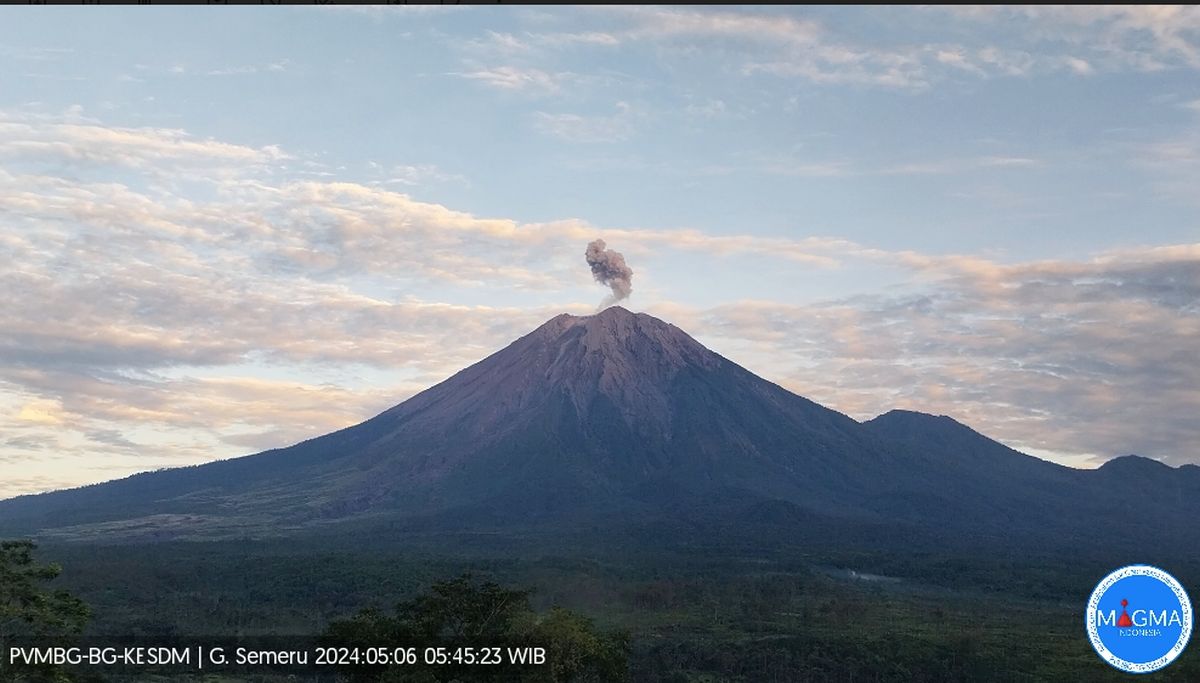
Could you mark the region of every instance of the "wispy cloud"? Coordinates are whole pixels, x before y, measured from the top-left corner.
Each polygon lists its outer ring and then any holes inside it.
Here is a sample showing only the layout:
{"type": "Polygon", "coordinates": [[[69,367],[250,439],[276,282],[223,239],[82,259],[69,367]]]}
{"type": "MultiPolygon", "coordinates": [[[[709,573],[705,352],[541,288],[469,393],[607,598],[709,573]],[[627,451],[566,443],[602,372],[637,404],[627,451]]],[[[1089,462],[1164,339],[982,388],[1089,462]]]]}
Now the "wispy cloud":
{"type": "Polygon", "coordinates": [[[490,31],[470,45],[478,53],[498,58],[522,57],[532,60],[521,69],[538,69],[549,74],[555,51],[582,46],[626,50],[642,45],[656,45],[655,60],[692,59],[697,53],[722,54],[728,65],[746,74],[762,74],[823,84],[920,90],[952,78],[1026,77],[1055,72],[1087,77],[1105,71],[1166,69],[1172,66],[1200,67],[1200,16],[1193,7],[976,7],[915,10],[944,12],[948,39],[918,42],[854,40],[815,19],[782,10],[629,6],[593,8],[592,13],[604,18],[605,31],[534,28],[519,34],[490,31]],[[980,40],[970,29],[986,22],[997,28],[980,40]]]}
{"type": "Polygon", "coordinates": [[[1091,73],[1098,65],[1107,69],[1129,69],[1153,71],[1176,66],[1200,69],[1200,9],[1192,6],[1138,5],[1075,6],[998,6],[944,7],[937,10],[975,21],[1023,21],[1022,32],[1030,42],[1045,46],[1070,45],[1080,54],[1065,63],[1078,73],[1091,73]],[[1080,59],[1081,55],[1091,55],[1087,61],[1080,59]]]}
{"type": "Polygon", "coordinates": [[[645,7],[612,8],[632,23],[621,35],[622,40],[667,42],[714,41],[728,43],[743,54],[742,70],[747,73],[765,73],[827,83],[853,83],[905,88],[923,87],[927,84],[922,63],[911,50],[896,50],[852,45],[835,40],[819,22],[780,14],[645,7]]]}
{"type": "Polygon", "coordinates": [[[231,76],[246,75],[262,73],[278,73],[286,71],[291,60],[283,59],[263,65],[250,65],[232,66],[210,70],[203,73],[208,76],[231,76]]]}
{"type": "Polygon", "coordinates": [[[1160,196],[1194,205],[1200,205],[1200,198],[1195,189],[1200,181],[1200,103],[1188,102],[1181,106],[1197,114],[1190,125],[1164,138],[1134,146],[1134,161],[1156,176],[1155,188],[1160,196]]]}
{"type": "Polygon", "coordinates": [[[741,302],[706,311],[671,311],[747,359],[763,358],[762,373],[779,378],[793,390],[864,419],[896,407],[953,415],[989,435],[1019,447],[1077,455],[1093,462],[1132,452],[1178,463],[1198,461],[1200,454],[1190,448],[1200,434],[1193,417],[1200,406],[1200,369],[1192,359],[1200,338],[1200,244],[1111,251],[1086,261],[1045,261],[1007,265],[976,257],[939,257],[908,253],[878,253],[876,257],[902,264],[927,276],[922,284],[897,293],[800,306],[771,302],[741,302]]]}
{"type": "Polygon", "coordinates": [[[625,102],[616,102],[614,114],[603,116],[560,113],[534,112],[534,125],[540,131],[569,142],[582,143],[593,143],[621,141],[627,139],[634,133],[637,114],[633,107],[625,102]]]}
{"type": "Polygon", "coordinates": [[[387,167],[375,162],[371,162],[367,165],[373,170],[384,178],[371,184],[382,185],[397,185],[411,187],[451,182],[470,185],[468,179],[460,174],[446,172],[434,164],[405,164],[387,167]]]}
{"type": "Polygon", "coordinates": [[[538,91],[552,93],[560,90],[563,83],[571,80],[575,76],[568,72],[551,73],[535,68],[521,68],[513,66],[499,66],[491,68],[451,74],[470,80],[474,80],[496,89],[512,91],[538,91]]]}
{"type": "Polygon", "coordinates": [[[20,46],[0,44],[0,55],[12,59],[33,62],[47,62],[58,61],[71,56],[75,53],[75,49],[67,47],[20,46]]]}
{"type": "Polygon", "coordinates": [[[144,169],[166,165],[204,165],[232,163],[265,164],[283,159],[285,155],[275,146],[255,148],[211,140],[197,139],[180,130],[156,128],[123,128],[107,127],[84,121],[47,122],[28,117],[9,116],[0,119],[0,159],[79,164],[115,165],[144,169]]]}
{"type": "Polygon", "coordinates": [[[334,14],[361,15],[378,20],[389,19],[400,19],[423,16],[435,17],[469,11],[469,6],[441,3],[437,4],[398,3],[378,5],[351,5],[321,4],[313,7],[293,8],[303,12],[317,12],[334,14]]]}
{"type": "Polygon", "coordinates": [[[930,161],[910,162],[882,167],[872,172],[882,175],[935,175],[950,174],[982,169],[1014,169],[1038,167],[1042,164],[1038,159],[1020,156],[1000,156],[989,155],[971,158],[934,160],[930,161]]]}
{"type": "MultiPolygon", "coordinates": [[[[46,449],[108,465],[103,474],[76,469],[56,474],[58,483],[79,483],[171,462],[194,462],[282,443],[352,423],[463,367],[561,310],[589,312],[590,300],[572,304],[572,287],[589,283],[579,264],[581,245],[599,235],[633,253],[691,252],[711,256],[748,255],[826,269],[865,264],[911,273],[909,288],[876,296],[806,305],[749,301],[698,312],[659,299],[655,310],[719,343],[720,349],[757,369],[805,394],[861,417],[898,405],[950,413],[1013,443],[1041,449],[1109,455],[1128,450],[1182,461],[1196,456],[1178,450],[1198,437],[1192,418],[1200,406],[1193,350],[1200,339],[1200,245],[1180,245],[1102,253],[1089,260],[1006,263],[970,255],[938,255],[877,249],[839,238],[719,234],[697,230],[599,226],[575,219],[541,222],[482,216],[419,200],[385,186],[301,178],[309,163],[280,149],[198,139],[178,129],[109,127],[76,111],[58,117],[0,116],[0,213],[6,217],[0,247],[11,266],[0,270],[0,289],[20,294],[0,301],[0,437],[1,481],[31,480],[28,464],[46,449]],[[538,306],[508,307],[443,303],[418,296],[427,286],[537,293],[538,306]],[[181,196],[165,178],[182,170],[203,190],[181,196]],[[283,382],[280,374],[329,379],[283,382]],[[364,367],[387,381],[360,379],[364,367]]],[[[375,169],[377,176],[419,185],[445,173],[435,166],[394,164],[375,169]]],[[[595,123],[550,118],[548,133],[607,140],[615,131],[595,123]]],[[[1037,160],[1016,155],[971,158],[928,173],[971,167],[1025,167],[1037,160]]],[[[612,117],[636,116],[620,106],[612,117]]]]}

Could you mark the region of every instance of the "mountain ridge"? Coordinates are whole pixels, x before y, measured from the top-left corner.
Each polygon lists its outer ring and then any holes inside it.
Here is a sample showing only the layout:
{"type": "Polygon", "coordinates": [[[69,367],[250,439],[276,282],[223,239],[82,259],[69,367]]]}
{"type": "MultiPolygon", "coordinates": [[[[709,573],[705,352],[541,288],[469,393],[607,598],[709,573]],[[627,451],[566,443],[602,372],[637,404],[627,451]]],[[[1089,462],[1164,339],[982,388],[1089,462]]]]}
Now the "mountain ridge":
{"type": "MultiPolygon", "coordinates": [[[[948,417],[896,410],[861,423],[768,381],[708,349],[673,324],[614,306],[590,316],[558,315],[480,361],[362,423],[285,448],[193,467],[149,473],[89,487],[0,501],[0,528],[40,533],[185,537],[198,531],[228,535],[290,533],[361,519],[440,519],[448,523],[505,525],[714,517],[708,510],[736,519],[846,519],[858,524],[899,524],[943,535],[1027,538],[1090,533],[1075,516],[1108,516],[1103,500],[1112,478],[1100,471],[1076,470],[1015,451],[948,417]]],[[[1192,490],[1191,475],[1166,466],[1168,471],[1138,479],[1140,487],[1168,487],[1171,499],[1185,500],[1192,490]]],[[[1158,504],[1171,529],[1185,526],[1182,514],[1158,504]]]]}

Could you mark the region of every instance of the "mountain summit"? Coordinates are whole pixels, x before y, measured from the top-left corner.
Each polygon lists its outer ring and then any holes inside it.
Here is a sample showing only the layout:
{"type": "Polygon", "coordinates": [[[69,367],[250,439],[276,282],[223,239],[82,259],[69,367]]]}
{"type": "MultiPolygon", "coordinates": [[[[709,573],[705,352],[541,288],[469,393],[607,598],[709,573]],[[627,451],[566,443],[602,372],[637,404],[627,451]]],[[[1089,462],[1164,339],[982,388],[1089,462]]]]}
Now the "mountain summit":
{"type": "Polygon", "coordinates": [[[699,494],[716,486],[742,487],[792,497],[803,493],[825,497],[800,474],[806,463],[838,468],[863,455],[857,423],[757,377],[706,348],[678,328],[656,318],[614,306],[590,316],[559,315],[502,350],[366,423],[384,432],[368,449],[397,491],[409,480],[442,490],[437,504],[481,504],[489,499],[506,508],[530,504],[536,495],[550,508],[566,515],[587,504],[619,510],[652,489],[699,494]]]}
{"type": "Polygon", "coordinates": [[[664,390],[687,370],[714,370],[724,361],[676,327],[645,314],[635,314],[615,305],[591,316],[558,315],[502,350],[381,415],[402,422],[411,428],[438,428],[453,421],[457,429],[476,435],[502,433],[542,409],[569,409],[584,423],[593,409],[616,411],[632,427],[653,438],[655,432],[669,432],[672,417],[664,390]],[[566,401],[566,406],[550,406],[554,401],[566,401]]]}
{"type": "MultiPolygon", "coordinates": [[[[174,536],[296,533],[357,520],[418,520],[467,528],[565,524],[614,525],[660,520],[688,524],[717,520],[737,536],[739,524],[767,525],[776,536],[781,528],[841,528],[839,520],[940,534],[1025,538],[1078,535],[1125,508],[1110,503],[1115,466],[1095,472],[1069,469],[1013,451],[946,417],[897,410],[863,424],[781,388],[711,351],[678,328],[654,317],[613,306],[591,316],[559,315],[481,361],[363,423],[283,449],[205,465],[144,474],[105,484],[0,502],[0,529],[77,536],[174,536]]],[[[1200,499],[1196,476],[1164,466],[1152,476],[1132,477],[1122,500],[1138,500],[1164,529],[1191,529],[1200,499]]],[[[1111,536],[1157,533],[1116,518],[1111,536]]]]}

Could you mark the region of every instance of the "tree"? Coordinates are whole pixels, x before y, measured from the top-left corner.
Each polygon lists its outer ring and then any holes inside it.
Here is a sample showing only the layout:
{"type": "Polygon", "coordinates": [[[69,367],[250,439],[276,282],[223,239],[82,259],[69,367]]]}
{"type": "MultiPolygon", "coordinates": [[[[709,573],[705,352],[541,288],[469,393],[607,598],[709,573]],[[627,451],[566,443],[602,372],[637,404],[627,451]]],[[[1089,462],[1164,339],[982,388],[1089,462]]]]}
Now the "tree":
{"type": "Polygon", "coordinates": [[[415,635],[433,639],[482,639],[490,637],[506,637],[526,617],[532,613],[529,603],[530,592],[504,588],[491,581],[478,582],[468,573],[457,578],[435,583],[428,592],[398,606],[396,611],[399,622],[414,630],[415,635]]]}
{"type": "Polygon", "coordinates": [[[332,622],[322,636],[323,644],[340,647],[415,647],[417,663],[411,665],[345,668],[345,676],[356,683],[470,681],[512,680],[533,683],[584,683],[626,680],[628,675],[629,636],[597,632],[590,619],[558,607],[540,615],[531,608],[528,591],[510,589],[466,575],[433,584],[428,591],[398,605],[392,617],[377,610],[365,610],[350,619],[332,622]],[[453,661],[427,665],[425,658],[426,648],[500,647],[535,646],[546,648],[546,663],[536,666],[474,665],[453,661]]]}
{"type": "MultiPolygon", "coordinates": [[[[37,545],[28,540],[0,541],[0,647],[7,651],[7,644],[15,638],[52,638],[79,634],[90,617],[90,611],[84,603],[65,591],[49,591],[43,586],[60,575],[62,568],[56,564],[38,565],[32,556],[37,545]]],[[[64,673],[56,667],[40,667],[19,670],[13,666],[4,664],[7,658],[0,658],[0,681],[33,680],[68,680],[64,673]]]]}
{"type": "Polygon", "coordinates": [[[539,616],[533,625],[530,641],[544,644],[549,654],[548,666],[532,673],[531,680],[551,682],[570,681],[577,683],[602,683],[627,679],[629,640],[627,633],[605,634],[596,631],[591,619],[556,606],[548,614],[539,616]]]}

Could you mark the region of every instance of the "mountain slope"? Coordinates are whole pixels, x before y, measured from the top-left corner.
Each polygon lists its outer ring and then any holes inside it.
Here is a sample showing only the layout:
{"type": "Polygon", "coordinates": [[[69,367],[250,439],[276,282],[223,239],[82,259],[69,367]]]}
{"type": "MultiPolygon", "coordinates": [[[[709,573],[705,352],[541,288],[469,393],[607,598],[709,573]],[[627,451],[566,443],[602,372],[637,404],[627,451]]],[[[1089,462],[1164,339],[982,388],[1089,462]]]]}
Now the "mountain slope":
{"type": "MultiPolygon", "coordinates": [[[[995,441],[946,416],[937,416],[895,409],[863,424],[864,428],[900,448],[906,448],[925,463],[926,469],[938,472],[939,485],[981,505],[991,505],[990,522],[1001,527],[1009,526],[1026,536],[1038,535],[1053,539],[1066,537],[1127,538],[1153,546],[1163,540],[1173,545],[1187,539],[1200,540],[1194,520],[1200,518],[1200,479],[1195,466],[1171,467],[1157,461],[1137,456],[1117,457],[1095,471],[1074,469],[1026,455],[995,441]]],[[[948,506],[947,512],[963,509],[948,506]]]]}
{"type": "Polygon", "coordinates": [[[739,525],[805,537],[815,529],[875,528],[945,537],[1048,539],[1089,536],[1099,522],[1112,518],[1117,536],[1156,537],[1154,526],[1120,519],[1107,499],[1115,477],[1131,487],[1129,500],[1149,500],[1158,489],[1174,492],[1147,503],[1165,528],[1183,528],[1200,495],[1188,500],[1196,478],[1188,471],[1118,463],[1094,472],[1065,468],[1011,450],[950,419],[897,410],[862,424],[768,382],[707,349],[672,324],[614,306],[593,316],[560,315],[490,356],[364,423],[283,449],[195,467],[149,473],[86,488],[0,502],[0,529],[77,536],[164,538],[201,535],[267,535],[295,533],[372,520],[405,520],[428,527],[494,528],[626,525],[659,521],[671,527],[708,524],[736,532],[739,525]]]}
{"type": "Polygon", "coordinates": [[[714,488],[740,488],[770,497],[805,500],[833,508],[852,508],[858,471],[877,469],[894,456],[860,431],[858,423],[759,378],[704,347],[675,326],[615,306],[593,316],[560,315],[496,353],[365,423],[284,449],[202,466],[141,475],[107,484],[0,503],[0,519],[55,526],[160,515],[197,515],[229,519],[231,524],[292,526],[368,514],[425,514],[452,509],[490,507],[513,513],[569,514],[594,509],[630,510],[668,505],[673,497],[699,496],[714,488]]]}

